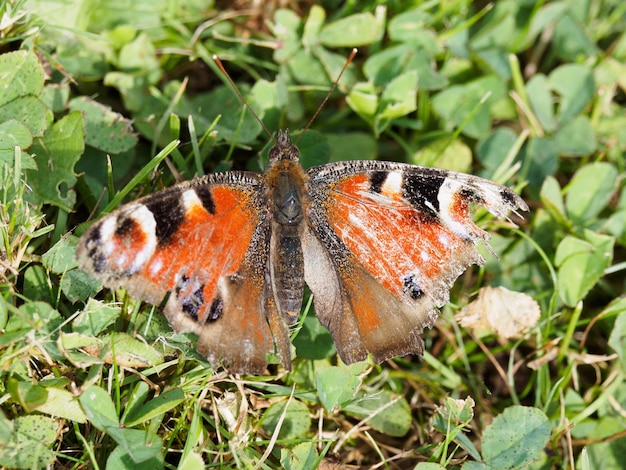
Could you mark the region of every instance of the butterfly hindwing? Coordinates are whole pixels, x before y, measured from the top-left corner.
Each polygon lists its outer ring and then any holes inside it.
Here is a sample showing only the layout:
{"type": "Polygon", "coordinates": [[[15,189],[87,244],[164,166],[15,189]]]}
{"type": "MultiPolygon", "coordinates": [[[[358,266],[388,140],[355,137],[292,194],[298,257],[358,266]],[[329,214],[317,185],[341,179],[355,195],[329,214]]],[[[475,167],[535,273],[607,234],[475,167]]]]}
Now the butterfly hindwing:
{"type": "MultiPolygon", "coordinates": [[[[455,279],[471,264],[483,264],[484,260],[476,247],[478,241],[488,239],[488,234],[474,225],[469,210],[470,203],[482,204],[495,215],[502,217],[510,210],[527,209],[525,203],[509,189],[477,177],[441,170],[396,163],[355,161],[334,163],[310,169],[307,190],[311,200],[309,222],[312,236],[325,246],[334,247],[325,262],[334,268],[335,277],[327,282],[316,280],[323,270],[310,266],[307,282],[315,296],[317,316],[330,328],[342,358],[347,362],[362,359],[367,351],[379,362],[394,356],[422,352],[423,345],[419,335],[425,327],[431,327],[438,314],[436,308],[447,302],[450,288],[455,279]]],[[[321,249],[315,240],[308,240],[305,251],[305,260],[321,257],[321,249]]]]}
{"type": "Polygon", "coordinates": [[[262,373],[266,365],[265,353],[274,352],[274,341],[282,360],[289,361],[288,329],[278,316],[275,306],[267,294],[267,263],[271,221],[267,212],[261,175],[245,172],[230,172],[211,175],[180,184],[127,205],[95,223],[83,236],[77,250],[80,266],[109,287],[122,286],[134,297],[157,305],[167,298],[164,311],[172,327],[179,332],[192,332],[198,335],[198,350],[206,356],[214,366],[224,363],[234,372],[262,373]]]}

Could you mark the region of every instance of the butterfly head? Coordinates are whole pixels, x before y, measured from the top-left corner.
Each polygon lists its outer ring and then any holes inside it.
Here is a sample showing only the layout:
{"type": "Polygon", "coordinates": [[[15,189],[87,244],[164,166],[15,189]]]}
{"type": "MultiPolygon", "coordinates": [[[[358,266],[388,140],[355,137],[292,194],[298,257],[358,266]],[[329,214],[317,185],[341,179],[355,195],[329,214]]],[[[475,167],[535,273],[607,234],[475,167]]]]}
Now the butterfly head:
{"type": "Polygon", "coordinates": [[[292,143],[288,129],[283,130],[279,130],[275,140],[276,145],[271,148],[269,154],[270,162],[285,161],[292,161],[297,162],[299,159],[299,151],[295,144],[292,143]]]}

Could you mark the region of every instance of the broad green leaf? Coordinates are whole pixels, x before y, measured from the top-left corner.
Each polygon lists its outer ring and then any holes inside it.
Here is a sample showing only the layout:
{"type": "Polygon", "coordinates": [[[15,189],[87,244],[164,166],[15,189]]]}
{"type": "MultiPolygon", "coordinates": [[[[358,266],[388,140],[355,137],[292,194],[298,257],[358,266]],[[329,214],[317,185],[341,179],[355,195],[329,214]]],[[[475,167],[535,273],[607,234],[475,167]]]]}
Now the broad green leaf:
{"type": "Polygon", "coordinates": [[[595,85],[592,70],[588,67],[584,65],[574,64],[565,64],[555,69],[549,76],[549,81],[552,89],[556,91],[560,96],[560,104],[558,112],[558,119],[559,123],[563,124],[577,116],[580,113],[591,103],[595,93],[595,85]]]}
{"type": "Polygon", "coordinates": [[[573,62],[582,61],[590,58],[600,53],[593,40],[588,34],[588,30],[593,29],[584,24],[589,13],[586,11],[583,18],[574,18],[570,11],[577,5],[582,5],[584,10],[583,2],[573,2],[571,3],[566,3],[568,10],[559,20],[556,24],[551,42],[555,55],[565,62],[573,62]]]}
{"type": "Polygon", "coordinates": [[[12,315],[6,327],[9,331],[18,329],[27,326],[37,331],[46,336],[54,331],[60,326],[63,321],[59,313],[50,304],[40,301],[32,301],[19,306],[20,315],[12,315]]]}
{"type": "Polygon", "coordinates": [[[147,34],[141,33],[132,41],[124,45],[120,51],[117,60],[117,64],[122,71],[130,72],[137,76],[145,76],[148,84],[156,84],[161,77],[161,72],[155,48],[151,40],[147,34]]]}
{"type": "Polygon", "coordinates": [[[555,257],[555,264],[559,267],[558,274],[558,284],[560,297],[566,305],[573,307],[582,299],[604,274],[605,269],[611,265],[613,254],[614,238],[586,230],[584,240],[570,236],[565,237],[558,246],[555,257]]]}
{"type": "Polygon", "coordinates": [[[50,280],[49,275],[44,267],[40,265],[34,264],[27,268],[24,273],[24,277],[23,294],[28,298],[35,298],[48,303],[53,303],[55,299],[55,286],[53,286],[50,280]]]}
{"type": "MultiPolygon", "coordinates": [[[[32,144],[33,138],[29,129],[21,122],[15,119],[10,119],[0,124],[0,164],[7,163],[10,167],[14,167],[15,149],[16,146],[24,149],[29,148],[32,144]]],[[[27,154],[21,153],[21,169],[36,169],[35,161],[27,154]]]]}
{"type": "Polygon", "coordinates": [[[389,390],[379,390],[375,394],[362,392],[357,400],[343,407],[346,413],[359,419],[363,419],[368,418],[367,422],[374,429],[380,432],[391,436],[402,437],[409,431],[412,420],[410,408],[405,398],[388,391],[389,390]]]}
{"type": "Polygon", "coordinates": [[[368,123],[372,123],[372,119],[375,115],[379,104],[379,98],[373,83],[369,82],[360,82],[353,87],[346,99],[347,102],[351,109],[365,119],[368,123]]]}
{"type": "Polygon", "coordinates": [[[621,297],[613,301],[609,309],[603,312],[603,314],[612,313],[617,314],[609,339],[608,344],[617,354],[619,358],[622,371],[626,371],[626,298],[621,297]]]}
{"type": "Polygon", "coordinates": [[[48,415],[65,419],[78,423],[85,423],[87,419],[85,414],[77,398],[71,393],[65,389],[53,387],[46,387],[47,395],[46,401],[41,405],[37,407],[37,412],[43,413],[48,415]]]}
{"type": "Polygon", "coordinates": [[[328,24],[322,28],[319,38],[321,43],[330,47],[353,47],[369,45],[379,40],[383,32],[383,25],[370,13],[357,13],[328,24]]]}
{"type": "Polygon", "coordinates": [[[302,43],[305,47],[306,50],[316,46],[319,42],[319,35],[322,27],[326,19],[326,13],[324,9],[317,5],[313,5],[309,11],[308,17],[306,19],[302,35],[302,43]]]}
{"type": "Polygon", "coordinates": [[[329,86],[335,78],[330,79],[323,65],[318,58],[314,56],[311,50],[302,49],[297,52],[290,60],[287,65],[291,74],[298,83],[302,83],[311,86],[325,87],[329,86]]]}
{"type": "Polygon", "coordinates": [[[66,83],[61,84],[47,84],[42,91],[40,98],[46,107],[56,113],[63,112],[66,108],[70,93],[70,86],[66,83]]]}
{"type": "Polygon", "coordinates": [[[4,441],[0,447],[0,466],[12,468],[22,468],[27,469],[42,468],[52,465],[55,456],[51,448],[61,428],[58,421],[43,415],[18,416],[12,423],[13,428],[9,442],[4,441]]]}
{"type": "Polygon", "coordinates": [[[274,15],[274,22],[269,26],[276,38],[281,41],[281,47],[276,49],[273,55],[274,60],[279,64],[287,62],[302,46],[300,38],[300,30],[302,27],[302,20],[296,13],[291,10],[285,9],[277,9],[274,15]]]}
{"type": "Polygon", "coordinates": [[[91,424],[101,431],[106,432],[108,428],[115,427],[119,425],[117,413],[112,400],[108,393],[96,385],[92,385],[85,390],[79,398],[79,401],[84,411],[87,418],[91,424]]]}
{"type": "Polygon", "coordinates": [[[42,67],[39,62],[35,53],[24,50],[10,52],[0,55],[0,89],[0,107],[1,107],[21,97],[32,96],[36,97],[40,95],[43,89],[44,81],[44,72],[42,67]]]}
{"type": "MultiPolygon", "coordinates": [[[[300,151],[300,161],[304,168],[308,168],[323,164],[328,163],[330,158],[330,149],[329,144],[325,136],[321,133],[316,131],[308,130],[300,139],[298,143],[298,147],[300,151]]],[[[296,134],[293,138],[299,138],[301,134],[296,134]]]]}
{"type": "Polygon", "coordinates": [[[288,470],[306,470],[316,468],[318,468],[319,458],[315,445],[311,442],[304,442],[294,446],[293,448],[281,448],[281,456],[280,461],[283,469],[288,470]]]}
{"type": "Polygon", "coordinates": [[[506,156],[511,151],[517,140],[518,136],[512,129],[505,127],[497,127],[489,135],[479,141],[476,145],[475,151],[477,158],[486,170],[485,175],[491,175],[499,168],[506,156]]]}
{"type": "Polygon", "coordinates": [[[23,408],[26,413],[30,413],[45,402],[48,397],[48,393],[45,387],[35,384],[30,381],[21,380],[15,377],[10,377],[7,382],[7,388],[13,400],[23,408]]]}
{"type": "Polygon", "coordinates": [[[532,187],[539,189],[547,177],[554,175],[558,168],[559,159],[554,147],[553,139],[542,137],[530,137],[523,151],[525,158],[524,164],[527,169],[527,179],[532,187]]]}
{"type": "Polygon", "coordinates": [[[101,338],[103,343],[101,350],[88,351],[98,357],[103,357],[106,363],[115,363],[129,367],[138,368],[149,367],[163,363],[163,355],[151,346],[141,341],[126,333],[118,332],[101,338]]]}
{"type": "Polygon", "coordinates": [[[196,135],[202,135],[213,126],[221,139],[230,140],[237,138],[237,144],[243,144],[253,142],[261,132],[262,128],[254,116],[242,107],[239,100],[230,87],[220,86],[207,93],[202,93],[191,97],[183,96],[175,108],[178,115],[186,117],[191,115],[195,125],[196,135]],[[214,126],[214,121],[219,117],[219,121],[214,126]],[[242,111],[244,115],[242,121],[242,111]]]}
{"type": "Polygon", "coordinates": [[[75,256],[75,250],[77,243],[77,237],[67,237],[61,239],[42,256],[42,264],[50,271],[57,274],[62,274],[78,266],[78,261],[75,256]]]}
{"type": "Polygon", "coordinates": [[[96,295],[102,288],[102,284],[84,271],[80,269],[73,269],[63,274],[61,278],[60,286],[63,293],[70,302],[86,301],[92,296],[96,295]]]}
{"type": "Polygon", "coordinates": [[[569,222],[566,215],[561,189],[557,180],[553,176],[548,176],[545,180],[541,188],[540,195],[541,200],[545,208],[549,212],[553,219],[563,226],[568,226],[569,222]]]}
{"type": "Polygon", "coordinates": [[[26,96],[17,98],[10,102],[0,106],[0,123],[12,119],[19,121],[27,128],[33,137],[39,137],[43,135],[48,126],[48,122],[52,120],[52,112],[40,101],[38,97],[32,96],[26,96]]]}
{"type": "Polygon", "coordinates": [[[591,154],[596,151],[598,144],[592,124],[589,118],[585,115],[580,115],[565,123],[554,135],[554,143],[556,151],[561,154],[569,156],[586,156],[591,154]]]}
{"type": "Polygon", "coordinates": [[[462,132],[470,137],[479,138],[485,136],[490,129],[491,125],[490,107],[492,103],[496,102],[504,97],[505,91],[502,80],[494,75],[489,75],[461,85],[454,85],[435,95],[432,99],[433,110],[441,117],[443,129],[451,131],[463,125],[462,132]]]}
{"type": "Polygon", "coordinates": [[[280,424],[279,439],[295,439],[304,435],[308,432],[311,425],[311,420],[308,408],[305,404],[300,401],[292,398],[286,410],[287,400],[272,404],[266,411],[259,423],[260,426],[270,435],[274,433],[276,429],[280,424]],[[280,423],[280,419],[284,413],[284,420],[280,423]]]}
{"type": "Polygon", "coordinates": [[[472,150],[460,139],[456,139],[452,141],[447,139],[435,141],[423,147],[409,158],[409,163],[426,166],[436,167],[464,173],[471,172],[472,158],[472,150]]]}
{"type": "MultiPolygon", "coordinates": [[[[321,47],[314,47],[312,51],[326,71],[327,76],[333,81],[337,79],[342,71],[346,61],[346,56],[331,52],[321,47]]],[[[346,92],[352,88],[357,78],[355,68],[354,66],[349,66],[344,71],[338,83],[338,87],[342,92],[346,92]]]]}
{"type": "Polygon", "coordinates": [[[155,417],[173,409],[184,401],[185,397],[182,389],[177,388],[169,390],[150,400],[140,409],[125,419],[124,424],[129,427],[133,427],[139,424],[141,424],[155,417]]]}
{"type": "Polygon", "coordinates": [[[115,322],[121,313],[121,306],[106,304],[101,301],[94,299],[90,299],[85,307],[72,322],[72,331],[86,335],[98,335],[115,322]]]}
{"type": "Polygon", "coordinates": [[[335,353],[335,346],[329,331],[321,325],[319,321],[316,317],[309,315],[304,320],[301,328],[293,342],[296,349],[297,356],[307,359],[314,360],[329,357],[335,353]]]}
{"type": "Polygon", "coordinates": [[[413,43],[419,40],[418,38],[426,33],[429,28],[433,24],[434,20],[433,16],[422,8],[415,8],[399,14],[389,20],[388,29],[388,33],[391,39],[398,42],[413,43]]]}
{"type": "MultiPolygon", "coordinates": [[[[146,460],[138,461],[133,460],[133,456],[122,445],[118,445],[108,457],[106,463],[106,470],[159,470],[164,468],[164,462],[162,454],[159,452],[157,453],[150,451],[151,456],[146,460]]],[[[204,464],[200,467],[193,467],[191,468],[205,469],[204,464]]],[[[190,467],[186,467],[178,466],[177,469],[188,468],[190,467]]],[[[139,446],[144,446],[141,442],[139,446]]]]}
{"type": "Polygon", "coordinates": [[[618,175],[618,171],[612,164],[605,162],[595,162],[584,166],[579,169],[566,189],[566,208],[569,216],[575,225],[584,226],[588,226],[599,214],[606,206],[616,189],[616,183],[618,175]]]}
{"type": "Polygon", "coordinates": [[[323,368],[316,371],[316,387],[319,398],[325,408],[331,413],[350,401],[355,395],[361,383],[361,379],[360,375],[363,371],[350,366],[331,366],[333,367],[323,368]]]}
{"type": "Polygon", "coordinates": [[[75,204],[76,195],[73,189],[76,182],[76,176],[74,172],[74,165],[84,151],[84,126],[81,112],[72,112],[58,121],[46,131],[41,143],[36,142],[32,147],[39,171],[28,171],[28,180],[33,188],[32,199],[38,203],[46,203],[56,205],[70,212],[75,204]]]}
{"type": "Polygon", "coordinates": [[[388,84],[381,95],[380,108],[378,119],[392,119],[404,116],[412,112],[416,109],[416,97],[418,82],[417,72],[414,71],[405,73],[397,77],[388,84]]]}
{"type": "Polygon", "coordinates": [[[553,132],[556,128],[557,124],[555,119],[554,110],[553,99],[549,82],[546,76],[542,74],[535,74],[525,85],[527,95],[534,113],[542,127],[547,132],[553,132]]]}
{"type": "Polygon", "coordinates": [[[190,452],[185,454],[177,467],[178,470],[205,470],[205,464],[201,454],[197,452],[190,452]]]}
{"type": "Polygon", "coordinates": [[[70,101],[69,105],[70,109],[82,112],[85,124],[85,143],[98,149],[111,154],[118,154],[129,150],[137,144],[137,136],[133,133],[133,129],[130,121],[118,113],[114,112],[108,107],[101,104],[86,97],[79,97],[70,101]]]}
{"type": "Polygon", "coordinates": [[[372,160],[376,158],[378,154],[377,142],[370,133],[360,132],[348,132],[340,134],[325,133],[329,145],[330,155],[330,161],[363,160],[372,160]]]}
{"type": "Polygon", "coordinates": [[[551,433],[550,423],[546,415],[538,408],[519,406],[511,406],[494,418],[492,422],[484,431],[482,442],[482,451],[484,462],[491,468],[509,469],[525,467],[540,459],[541,455],[549,441],[551,433]]]}

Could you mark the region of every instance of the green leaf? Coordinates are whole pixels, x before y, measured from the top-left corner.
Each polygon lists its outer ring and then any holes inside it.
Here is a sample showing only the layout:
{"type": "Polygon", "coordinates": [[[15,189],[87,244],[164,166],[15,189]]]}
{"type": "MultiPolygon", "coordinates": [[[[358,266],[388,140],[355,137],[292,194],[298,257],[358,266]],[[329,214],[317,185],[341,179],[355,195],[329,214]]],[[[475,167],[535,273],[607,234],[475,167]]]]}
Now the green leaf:
{"type": "Polygon", "coordinates": [[[321,43],[330,47],[355,47],[369,45],[379,40],[383,32],[383,25],[370,13],[357,13],[328,24],[322,28],[319,37],[321,43]]]}
{"type": "Polygon", "coordinates": [[[435,95],[432,100],[433,109],[441,118],[445,130],[452,130],[463,125],[462,132],[470,137],[479,138],[487,134],[491,126],[490,105],[499,100],[506,94],[502,80],[493,74],[472,81],[462,85],[454,85],[435,95]]]}
{"type": "Polygon", "coordinates": [[[42,256],[42,264],[50,271],[57,274],[62,274],[78,266],[78,261],[75,257],[75,250],[77,243],[77,237],[65,237],[60,240],[42,256]]]}
{"type": "Polygon", "coordinates": [[[484,431],[482,442],[482,450],[484,462],[491,468],[507,469],[522,468],[531,464],[539,459],[549,441],[551,433],[551,427],[548,418],[541,410],[532,407],[512,406],[494,418],[492,422],[484,431]]]}
{"type": "Polygon", "coordinates": [[[92,335],[96,336],[105,330],[114,323],[121,313],[121,307],[118,305],[112,305],[106,304],[101,301],[94,299],[89,300],[83,311],[79,313],[72,323],[72,331],[86,335],[92,335]]]}
{"type": "Polygon", "coordinates": [[[154,348],[147,344],[126,333],[117,332],[101,338],[103,342],[103,350],[96,353],[101,358],[104,352],[104,358],[107,363],[115,363],[126,366],[136,368],[149,367],[163,363],[163,355],[154,348]]]}
{"type": "Polygon", "coordinates": [[[329,162],[352,160],[374,160],[377,156],[377,143],[371,134],[360,132],[348,132],[340,134],[326,133],[325,135],[328,142],[330,154],[329,162]]]}
{"type": "Polygon", "coordinates": [[[111,154],[118,154],[129,150],[136,146],[137,142],[137,136],[133,133],[133,129],[130,121],[118,113],[114,112],[108,107],[101,104],[86,97],[79,97],[70,101],[69,106],[71,111],[79,111],[83,113],[85,128],[85,143],[98,149],[111,154]]]}
{"type": "Polygon", "coordinates": [[[62,276],[60,286],[63,293],[70,302],[85,301],[99,292],[102,288],[102,284],[84,271],[79,269],[74,269],[67,272],[62,276]]]}
{"type": "Polygon", "coordinates": [[[331,336],[328,330],[322,326],[316,317],[309,314],[302,323],[302,327],[293,341],[296,351],[297,356],[307,359],[314,360],[326,358],[334,354],[336,350],[331,336]]]}
{"type": "Polygon", "coordinates": [[[402,74],[391,81],[383,91],[380,102],[380,106],[379,119],[392,119],[404,116],[412,112],[416,109],[416,97],[418,82],[418,78],[416,70],[402,74]]]}
{"type": "Polygon", "coordinates": [[[534,112],[543,129],[547,132],[553,132],[557,125],[554,113],[553,99],[549,82],[546,76],[542,74],[535,74],[525,85],[527,95],[534,112]]]}
{"type": "Polygon", "coordinates": [[[626,298],[623,297],[617,298],[602,312],[603,316],[610,315],[615,315],[616,317],[609,339],[608,344],[617,354],[619,358],[622,371],[626,371],[626,298]]]}
{"type": "Polygon", "coordinates": [[[0,88],[0,107],[1,107],[22,97],[32,96],[37,97],[42,93],[44,82],[44,72],[39,62],[35,53],[27,50],[20,50],[0,55],[0,81],[3,85],[0,88]]]}
{"type": "Polygon", "coordinates": [[[286,448],[281,448],[281,456],[280,461],[283,469],[288,470],[306,470],[316,468],[318,468],[319,458],[315,445],[311,442],[304,442],[294,446],[292,449],[286,448]]]}
{"type": "Polygon", "coordinates": [[[300,38],[300,31],[302,27],[302,19],[296,13],[291,10],[285,9],[277,9],[274,15],[274,22],[269,26],[273,33],[281,42],[281,47],[275,50],[273,56],[274,60],[278,63],[286,63],[302,46],[300,38]]]}
{"type": "Polygon", "coordinates": [[[585,115],[580,115],[565,123],[554,135],[554,141],[555,149],[558,153],[569,156],[586,156],[591,154],[596,151],[598,144],[592,124],[589,118],[585,115]]]}
{"type": "Polygon", "coordinates": [[[547,177],[553,175],[557,171],[559,160],[558,155],[555,150],[553,142],[551,138],[530,137],[524,149],[525,161],[525,165],[527,168],[527,178],[531,186],[539,189],[547,177]]]}
{"type": "Polygon", "coordinates": [[[386,390],[379,390],[375,394],[362,392],[357,400],[347,405],[344,409],[346,413],[359,419],[368,418],[367,422],[374,429],[380,432],[391,436],[402,437],[409,431],[412,420],[410,408],[405,398],[386,390]]]}
{"type": "Polygon", "coordinates": [[[38,137],[43,135],[48,126],[48,122],[51,121],[51,113],[39,99],[38,97],[30,96],[17,98],[10,102],[0,106],[0,122],[6,121],[13,119],[22,123],[29,131],[32,136],[38,137]]]}
{"type": "Polygon", "coordinates": [[[308,432],[311,425],[311,421],[308,407],[303,403],[295,399],[291,399],[287,407],[287,400],[272,404],[266,411],[259,424],[268,434],[272,435],[280,424],[279,439],[293,439],[298,438],[304,435],[308,432]],[[280,420],[284,413],[284,419],[281,424],[280,420]]]}
{"type": "Polygon", "coordinates": [[[460,172],[467,172],[471,171],[472,159],[472,150],[460,139],[451,140],[447,139],[441,139],[428,144],[412,155],[409,160],[409,163],[419,165],[435,167],[460,172]]]}
{"type": "Polygon", "coordinates": [[[598,234],[589,230],[585,230],[585,240],[569,236],[565,237],[558,245],[555,257],[555,264],[559,267],[558,276],[558,284],[560,297],[566,305],[573,307],[585,296],[604,274],[605,270],[611,265],[613,255],[614,237],[598,234]]]}
{"type": "Polygon", "coordinates": [[[363,372],[362,368],[355,369],[353,366],[333,366],[316,370],[316,387],[319,398],[324,407],[331,413],[340,408],[351,400],[355,395],[362,382],[360,375],[363,372]]]}
{"type": "Polygon", "coordinates": [[[586,226],[590,224],[600,213],[605,208],[615,191],[618,174],[617,170],[612,164],[605,162],[595,162],[584,166],[579,169],[566,189],[566,208],[569,216],[575,225],[586,226]]]}
{"type": "Polygon", "coordinates": [[[419,40],[420,36],[430,32],[428,29],[433,23],[433,16],[429,13],[421,8],[415,8],[396,15],[389,20],[388,28],[388,34],[394,41],[401,42],[414,43],[419,40]]]}
{"type": "Polygon", "coordinates": [[[27,469],[42,468],[53,464],[55,456],[50,447],[54,442],[60,430],[60,425],[56,420],[42,415],[18,416],[13,422],[13,430],[10,440],[0,445],[0,466],[14,468],[22,468],[27,469]]]}
{"type": "Polygon", "coordinates": [[[73,188],[76,182],[76,177],[73,167],[84,151],[84,126],[81,112],[72,112],[55,123],[51,128],[46,131],[41,143],[36,142],[31,149],[36,155],[36,160],[39,171],[28,171],[28,180],[33,188],[32,199],[37,203],[48,203],[58,206],[70,212],[74,205],[76,196],[73,188]]]}
{"type": "Polygon", "coordinates": [[[595,94],[595,86],[592,69],[584,65],[574,64],[565,64],[555,69],[549,76],[549,81],[551,86],[560,96],[560,104],[558,114],[558,119],[559,123],[563,124],[577,116],[580,113],[591,103],[595,94]]]}
{"type": "Polygon", "coordinates": [[[560,186],[555,177],[548,176],[541,187],[540,196],[541,200],[545,208],[549,212],[553,219],[563,226],[568,226],[569,222],[567,218],[560,186]]]}
{"type": "MultiPolygon", "coordinates": [[[[147,466],[142,468],[152,468],[146,463],[155,459],[160,460],[158,456],[160,455],[163,444],[162,439],[151,433],[142,430],[119,428],[107,428],[107,433],[115,440],[134,463],[143,463],[147,466]]],[[[158,466],[153,468],[159,468],[158,466]]]]}
{"type": "MultiPolygon", "coordinates": [[[[17,146],[23,149],[28,148],[32,145],[33,138],[29,129],[21,122],[15,119],[8,119],[7,121],[0,123],[0,164],[4,162],[12,167],[14,166],[15,148],[17,146]]],[[[21,160],[21,168],[26,169],[36,169],[35,161],[29,155],[22,153],[21,160]]]]}
{"type": "Polygon", "coordinates": [[[375,115],[379,104],[379,98],[373,83],[369,82],[359,82],[353,87],[346,99],[346,101],[352,110],[354,111],[362,117],[370,124],[375,115]]]}
{"type": "Polygon", "coordinates": [[[47,395],[46,401],[41,405],[36,408],[38,412],[65,419],[82,424],[87,421],[86,415],[83,411],[77,398],[71,393],[64,389],[53,387],[46,387],[47,395]]]}
{"type": "MultiPolygon", "coordinates": [[[[150,452],[151,456],[145,460],[137,461],[133,460],[133,455],[126,450],[124,446],[119,445],[109,454],[106,464],[106,470],[159,470],[164,468],[164,460],[162,455],[159,451],[158,453],[150,452]]],[[[143,447],[143,442],[139,445],[143,447]]],[[[183,468],[179,466],[178,469],[183,468]]],[[[199,468],[205,468],[203,466],[199,468]]]]}
{"type": "Polygon", "coordinates": [[[40,385],[27,381],[21,380],[15,377],[10,377],[7,382],[7,388],[13,400],[23,408],[26,413],[29,413],[33,411],[47,400],[48,394],[47,390],[40,385]]]}
{"type": "Polygon", "coordinates": [[[98,386],[93,385],[84,390],[79,400],[87,418],[91,424],[101,431],[106,432],[107,428],[116,427],[119,425],[117,413],[112,400],[108,393],[98,386]]]}
{"type": "Polygon", "coordinates": [[[168,390],[157,397],[151,399],[141,408],[125,419],[124,424],[129,427],[132,427],[150,420],[173,409],[185,400],[183,389],[176,388],[168,390]]]}

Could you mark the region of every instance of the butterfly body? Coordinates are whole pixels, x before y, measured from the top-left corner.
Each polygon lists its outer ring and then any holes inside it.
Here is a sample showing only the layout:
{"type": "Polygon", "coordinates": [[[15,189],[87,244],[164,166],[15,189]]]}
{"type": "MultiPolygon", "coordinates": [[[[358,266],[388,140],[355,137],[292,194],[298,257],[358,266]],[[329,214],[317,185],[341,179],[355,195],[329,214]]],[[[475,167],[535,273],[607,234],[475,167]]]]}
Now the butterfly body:
{"type": "Polygon", "coordinates": [[[422,331],[433,324],[454,280],[470,265],[485,263],[475,245],[489,236],[473,224],[468,205],[478,202],[499,218],[511,211],[528,209],[524,201],[509,189],[481,178],[447,171],[392,162],[358,161],[332,163],[306,170],[299,164],[299,152],[286,132],[279,132],[265,173],[237,172],[217,173],[180,184],[126,205],[94,224],[82,237],[76,252],[82,267],[109,287],[123,286],[135,297],[157,305],[165,299],[164,312],[174,330],[197,333],[197,349],[215,366],[222,364],[233,372],[262,373],[267,365],[266,354],[274,351],[287,369],[291,366],[289,326],[297,320],[306,283],[313,293],[316,314],[322,324],[330,330],[342,360],[349,363],[365,359],[370,354],[377,363],[396,356],[423,352],[422,331]]]}

